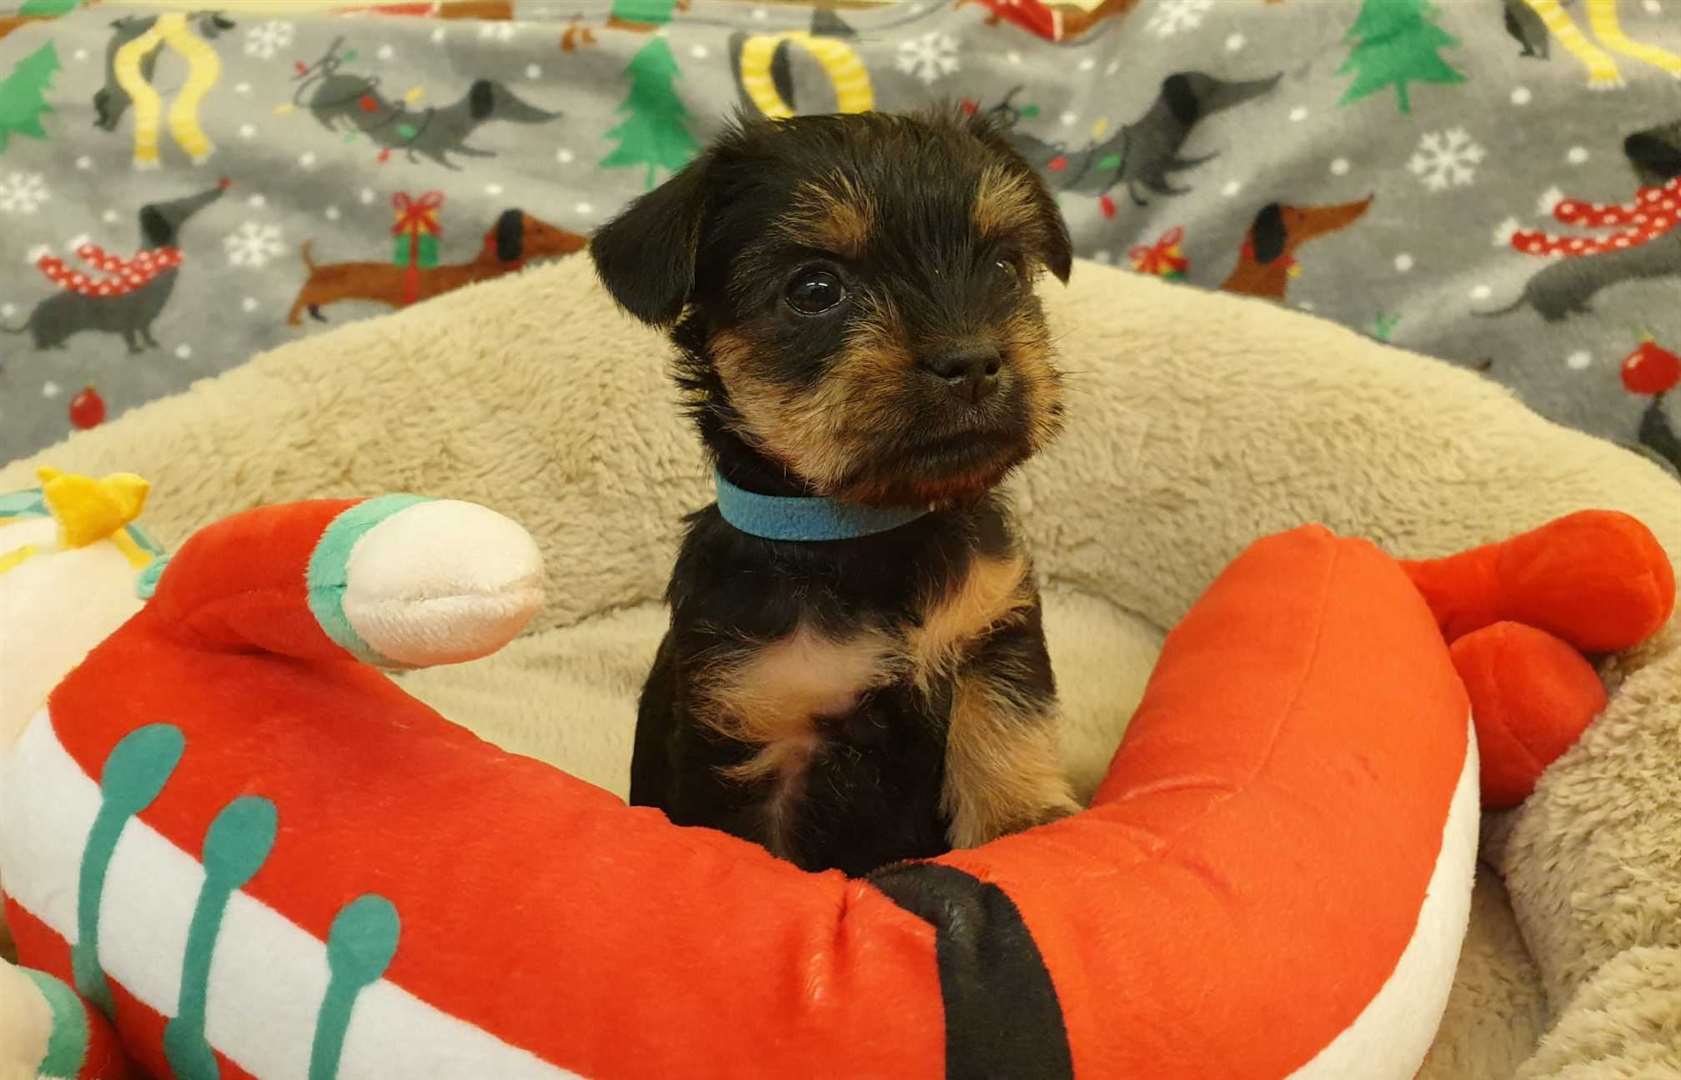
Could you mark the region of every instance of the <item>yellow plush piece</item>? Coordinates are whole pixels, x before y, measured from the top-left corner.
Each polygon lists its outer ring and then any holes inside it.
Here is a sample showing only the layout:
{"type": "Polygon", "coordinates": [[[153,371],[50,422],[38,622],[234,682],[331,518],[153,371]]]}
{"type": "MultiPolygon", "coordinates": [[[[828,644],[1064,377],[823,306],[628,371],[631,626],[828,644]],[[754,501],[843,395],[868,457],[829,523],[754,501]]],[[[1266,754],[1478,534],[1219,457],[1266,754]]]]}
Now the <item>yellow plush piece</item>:
{"type": "Polygon", "coordinates": [[[43,467],[37,471],[42,488],[0,495],[0,628],[29,625],[31,633],[0,633],[0,746],[8,745],[32,714],[44,704],[47,693],[99,643],[138,610],[137,578],[162,552],[133,522],[144,506],[149,485],[137,475],[121,473],[96,478],[43,467]]]}
{"type": "Polygon", "coordinates": [[[97,479],[63,472],[49,467],[38,469],[45,506],[59,526],[59,545],[66,548],[79,548],[116,536],[121,529],[135,520],[143,509],[150,487],[145,480],[135,474],[119,473],[97,479]]]}

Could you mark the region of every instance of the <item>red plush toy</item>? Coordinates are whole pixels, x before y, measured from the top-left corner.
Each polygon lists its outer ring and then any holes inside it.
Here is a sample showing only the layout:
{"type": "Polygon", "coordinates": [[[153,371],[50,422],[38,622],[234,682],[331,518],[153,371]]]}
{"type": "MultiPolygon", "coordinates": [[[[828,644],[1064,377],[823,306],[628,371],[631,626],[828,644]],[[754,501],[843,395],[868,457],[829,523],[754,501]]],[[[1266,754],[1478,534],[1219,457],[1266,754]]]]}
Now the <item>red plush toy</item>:
{"type": "MultiPolygon", "coordinates": [[[[392,497],[262,508],[202,530],[163,569],[148,604],[94,649],[0,752],[0,877],[25,974],[0,965],[0,1021],[19,1021],[0,1062],[51,1077],[118,1077],[113,1040],[147,1075],[329,1079],[835,1075],[1408,1080],[1427,1052],[1449,991],[1468,916],[1478,830],[1478,740],[1489,801],[1515,800],[1591,720],[1604,695],[1583,654],[1631,647],[1663,625],[1674,602],[1674,580],[1664,552],[1642,526],[1621,514],[1580,513],[1513,540],[1442,560],[1401,565],[1369,543],[1310,526],[1258,541],[1226,569],[1168,637],[1144,698],[1089,810],[1043,827],[857,879],[803,872],[749,843],[709,830],[680,828],[542,763],[500,752],[411,698],[368,665],[422,665],[481,655],[509,639],[535,607],[536,547],[514,523],[465,504],[392,497]]],[[[99,484],[56,482],[93,510],[34,525],[54,500],[27,493],[12,510],[29,548],[0,579],[0,595],[54,579],[79,520],[113,522],[99,484]]]]}
{"type": "Polygon", "coordinates": [[[1674,605],[1675,583],[1672,565],[1651,532],[1630,516],[1584,510],[1520,536],[1439,560],[1402,563],[1437,617],[1471,701],[1480,750],[1483,804],[1493,808],[1513,806],[1528,796],[1543,770],[1570,746],[1607,702],[1604,686],[1584,655],[1623,651],[1648,639],[1668,620],[1674,605]]]}

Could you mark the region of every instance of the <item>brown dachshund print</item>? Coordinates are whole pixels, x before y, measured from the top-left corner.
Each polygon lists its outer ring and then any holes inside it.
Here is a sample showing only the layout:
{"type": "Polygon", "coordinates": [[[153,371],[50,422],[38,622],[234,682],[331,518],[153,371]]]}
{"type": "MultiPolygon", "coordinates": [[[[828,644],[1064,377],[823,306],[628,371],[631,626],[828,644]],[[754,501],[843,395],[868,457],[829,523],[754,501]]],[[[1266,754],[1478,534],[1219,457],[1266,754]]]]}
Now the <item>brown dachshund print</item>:
{"type": "Polygon", "coordinates": [[[1282,300],[1298,263],[1294,254],[1300,246],[1315,238],[1346,228],[1365,214],[1372,200],[1369,196],[1361,201],[1335,205],[1300,207],[1271,203],[1259,210],[1246,235],[1236,266],[1220,287],[1224,291],[1282,300]]]}
{"type": "Polygon", "coordinates": [[[521,269],[527,261],[571,255],[587,246],[587,237],[550,225],[517,209],[507,209],[485,235],[482,249],[474,260],[418,270],[411,297],[405,294],[405,277],[410,269],[391,262],[356,262],[317,264],[313,259],[311,241],[303,244],[301,255],[310,272],[287,316],[287,323],[297,326],[305,309],[317,321],[327,321],[319,309],[324,305],[347,300],[369,301],[400,307],[521,269]]]}

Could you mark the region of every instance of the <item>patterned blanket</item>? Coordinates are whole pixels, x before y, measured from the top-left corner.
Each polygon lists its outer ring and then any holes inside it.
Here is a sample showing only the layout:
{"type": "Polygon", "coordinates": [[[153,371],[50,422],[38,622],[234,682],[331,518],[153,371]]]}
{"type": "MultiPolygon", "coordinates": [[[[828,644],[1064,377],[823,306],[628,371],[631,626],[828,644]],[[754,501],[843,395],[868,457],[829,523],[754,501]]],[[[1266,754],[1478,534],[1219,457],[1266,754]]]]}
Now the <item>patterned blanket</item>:
{"type": "Polygon", "coordinates": [[[27,0],[0,23],[0,460],[20,455],[326,324],[390,310],[545,259],[578,257],[589,230],[689,159],[735,108],[761,114],[914,107],[940,98],[997,114],[1058,193],[1081,255],[1202,286],[1261,296],[1487,373],[1544,414],[1681,466],[1672,389],[1681,378],[1681,0],[1164,0],[755,3],[751,0],[538,0],[349,4],[228,0],[215,11],[74,0],[27,0]]]}

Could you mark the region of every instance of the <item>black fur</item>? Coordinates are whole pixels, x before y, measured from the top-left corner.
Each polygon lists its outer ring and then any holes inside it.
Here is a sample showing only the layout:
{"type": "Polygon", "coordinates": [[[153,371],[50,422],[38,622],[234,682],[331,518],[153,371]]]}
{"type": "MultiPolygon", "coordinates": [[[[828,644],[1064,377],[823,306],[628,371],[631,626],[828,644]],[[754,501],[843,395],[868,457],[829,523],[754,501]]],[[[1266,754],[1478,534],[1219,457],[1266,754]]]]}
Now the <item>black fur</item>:
{"type": "Polygon", "coordinates": [[[1251,226],[1253,254],[1257,262],[1264,264],[1272,262],[1283,254],[1288,239],[1280,203],[1274,202],[1260,208],[1251,226]]]}
{"type": "MultiPolygon", "coordinates": [[[[673,618],[642,695],[632,768],[630,801],[663,808],[678,824],[713,826],[761,842],[803,867],[862,873],[894,860],[935,855],[950,846],[941,796],[954,679],[939,680],[925,693],[904,676],[863,693],[844,714],[811,718],[821,742],[804,771],[797,800],[774,829],[767,822],[768,782],[731,779],[723,771],[750,761],[759,747],[729,740],[695,718],[699,679],[722,658],[741,657],[804,626],[838,642],[869,629],[901,634],[963,579],[975,559],[1015,551],[1004,503],[988,489],[1035,448],[1034,437],[1059,416],[1054,377],[1037,386],[1010,365],[1044,341],[1022,342],[1000,328],[1044,325],[1029,279],[1037,265],[1065,280],[1072,265],[1067,229],[1039,179],[986,121],[863,114],[738,123],[697,160],[596,233],[590,248],[602,280],[620,305],[644,322],[673,328],[677,378],[704,442],[722,474],[742,488],[768,495],[842,495],[873,503],[935,505],[934,511],[891,532],[839,542],[785,543],[747,536],[726,523],[714,505],[690,517],[667,594],[673,618]],[[869,359],[849,350],[876,303],[891,303],[890,329],[907,359],[867,400],[836,404],[867,427],[844,477],[817,477],[799,447],[782,454],[749,424],[712,352],[720,333],[751,346],[750,381],[783,400],[800,401],[869,359]],[[870,201],[872,225],[865,251],[847,254],[806,249],[775,226],[837,173],[870,201]],[[971,209],[983,169],[1015,169],[1033,185],[1035,220],[1010,235],[985,241],[976,235],[971,209]],[[929,364],[976,341],[996,344],[1005,363],[997,393],[965,403],[929,364]],[[789,285],[814,268],[835,274],[848,287],[847,299],[822,316],[801,315],[784,298],[789,285]]],[[[1055,693],[1035,596],[1025,617],[977,640],[962,663],[1008,673],[1017,701],[1050,703],[1055,693]]]]}
{"type": "Polygon", "coordinates": [[[666,326],[677,321],[693,289],[701,220],[706,212],[710,155],[703,155],[660,187],[636,200],[625,212],[593,234],[590,251],[599,275],[616,301],[633,316],[652,325],[666,326]]]}
{"type": "MultiPolygon", "coordinates": [[[[976,554],[1001,554],[1011,542],[1003,505],[991,497],[977,506],[932,514],[890,533],[834,543],[777,543],[739,533],[712,506],[690,518],[667,596],[673,619],[644,691],[637,725],[630,786],[631,803],[660,806],[676,824],[710,826],[763,842],[763,787],[723,779],[718,771],[745,762],[754,748],[722,739],[690,719],[691,685],[701,658],[740,647],[743,640],[772,641],[791,633],[800,622],[840,638],[871,622],[897,626],[916,619],[918,600],[952,586],[976,554]]],[[[945,717],[950,707],[949,684],[927,699],[900,681],[865,695],[849,713],[819,720],[826,747],[810,768],[784,855],[807,869],[838,868],[856,876],[898,859],[935,856],[949,848],[939,800],[944,773],[945,717]]],[[[1055,692],[1036,613],[993,646],[1021,658],[1023,695],[1048,701],[1055,692]]]]}

